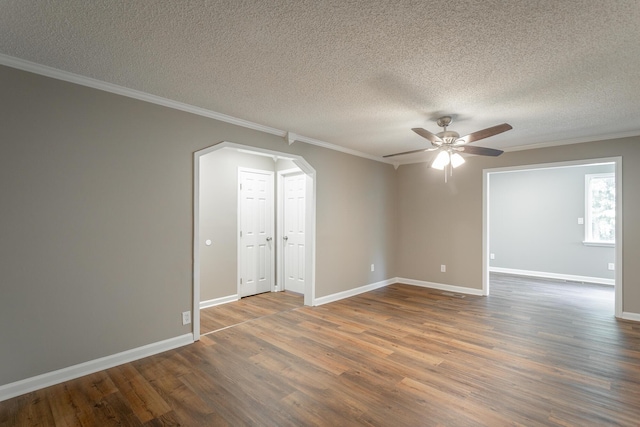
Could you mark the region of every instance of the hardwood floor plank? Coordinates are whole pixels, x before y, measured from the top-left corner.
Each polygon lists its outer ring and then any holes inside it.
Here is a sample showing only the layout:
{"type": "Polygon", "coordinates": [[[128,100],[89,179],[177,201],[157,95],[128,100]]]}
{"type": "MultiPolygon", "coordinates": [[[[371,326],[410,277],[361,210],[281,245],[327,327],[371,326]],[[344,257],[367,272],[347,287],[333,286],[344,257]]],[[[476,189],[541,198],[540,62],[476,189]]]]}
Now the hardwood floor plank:
{"type": "Polygon", "coordinates": [[[114,384],[123,395],[128,402],[134,414],[141,423],[145,423],[153,419],[158,418],[171,411],[170,407],[160,396],[146,379],[130,364],[125,364],[108,370],[107,372],[114,384]]]}
{"type": "Polygon", "coordinates": [[[19,396],[4,402],[0,402],[0,427],[10,427],[18,425],[31,426],[42,422],[39,420],[32,420],[29,416],[29,412],[31,412],[31,405],[35,397],[30,394],[19,396]]]}
{"type": "Polygon", "coordinates": [[[269,372],[277,372],[281,381],[283,381],[294,389],[310,396],[323,395],[325,391],[335,385],[336,381],[336,376],[307,362],[276,347],[270,347],[268,350],[250,357],[249,359],[261,368],[269,372]]]}
{"type": "Polygon", "coordinates": [[[443,422],[451,423],[457,425],[470,425],[487,424],[493,426],[500,426],[513,425],[512,421],[506,417],[494,411],[490,408],[455,394],[450,394],[428,384],[417,381],[411,378],[405,378],[399,384],[400,388],[414,394],[418,399],[427,400],[436,407],[443,406],[449,407],[455,414],[444,419],[443,422]]]}
{"type": "Polygon", "coordinates": [[[299,425],[312,426],[339,426],[351,424],[353,420],[361,416],[362,412],[345,401],[335,397],[330,393],[324,393],[322,402],[312,398],[303,392],[297,390],[281,399],[280,403],[290,411],[295,420],[301,420],[299,425]]]}
{"type": "Polygon", "coordinates": [[[169,375],[152,379],[150,382],[156,391],[167,403],[173,410],[181,424],[190,425],[215,425],[214,422],[221,423],[225,421],[216,415],[216,411],[195,391],[179,377],[169,375]]]}
{"type": "Polygon", "coordinates": [[[132,365],[147,381],[152,382],[153,380],[162,378],[166,376],[177,377],[187,374],[191,372],[191,367],[186,362],[180,351],[174,350],[166,352],[148,357],[147,358],[131,362],[132,365]]]}
{"type": "Polygon", "coordinates": [[[99,421],[93,425],[108,425],[130,427],[142,426],[142,424],[128,404],[127,400],[121,393],[117,392],[104,396],[99,402],[94,405],[95,410],[100,413],[100,416],[95,418],[99,421]]]}
{"type": "Polygon", "coordinates": [[[201,334],[205,335],[214,331],[242,323],[250,320],[293,309],[303,306],[303,295],[284,291],[286,292],[269,292],[244,298],[232,303],[224,304],[200,310],[201,322],[201,334]]]}
{"type": "Polygon", "coordinates": [[[101,371],[69,382],[54,386],[49,389],[48,398],[56,425],[69,426],[76,426],[113,425],[117,419],[110,411],[107,397],[118,391],[106,373],[106,371],[101,371]]]}
{"type": "Polygon", "coordinates": [[[367,352],[370,355],[376,355],[380,357],[384,357],[394,352],[389,347],[384,347],[372,342],[365,342],[359,337],[360,333],[352,334],[334,328],[330,328],[307,321],[304,321],[296,325],[301,329],[309,332],[314,338],[314,340],[327,346],[335,346],[336,341],[339,340],[341,346],[348,348],[356,348],[359,350],[367,352]]]}
{"type": "Polygon", "coordinates": [[[613,318],[613,292],[611,287],[491,274],[491,296],[480,297],[396,284],[318,307],[303,307],[299,295],[277,301],[282,295],[264,294],[221,306],[212,317],[212,324],[226,328],[203,337],[199,342],[0,403],[0,427],[40,425],[71,426],[113,425],[328,426],[596,426],[638,426],[640,422],[640,324],[613,318]]]}
{"type": "MultiPolygon", "coordinates": [[[[186,425],[180,422],[179,418],[173,410],[169,412],[164,414],[156,418],[150,420],[142,425],[145,427],[158,427],[177,426],[186,425]]],[[[228,425],[223,422],[217,425],[223,426],[228,425]]]]}
{"type": "Polygon", "coordinates": [[[214,377],[210,378],[204,375],[194,374],[190,374],[181,378],[181,381],[209,407],[213,409],[208,415],[212,418],[207,421],[215,425],[223,424],[233,426],[249,425],[252,422],[251,417],[252,413],[246,411],[249,399],[245,400],[239,399],[225,387],[214,377]]]}

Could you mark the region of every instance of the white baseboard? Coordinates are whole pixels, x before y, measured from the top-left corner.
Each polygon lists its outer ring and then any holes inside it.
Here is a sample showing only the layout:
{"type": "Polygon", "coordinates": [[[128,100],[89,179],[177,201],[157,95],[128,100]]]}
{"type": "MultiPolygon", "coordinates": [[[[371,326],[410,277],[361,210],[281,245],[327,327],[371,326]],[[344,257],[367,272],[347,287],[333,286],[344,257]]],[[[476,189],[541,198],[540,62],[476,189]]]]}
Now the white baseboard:
{"type": "Polygon", "coordinates": [[[403,278],[396,278],[396,283],[399,283],[428,288],[446,291],[456,293],[472,295],[480,296],[484,295],[482,289],[477,289],[465,287],[443,284],[418,280],[403,278]]]}
{"type": "Polygon", "coordinates": [[[525,276],[545,278],[590,283],[602,284],[614,286],[616,280],[612,279],[584,276],[572,275],[566,274],[545,272],[525,270],[497,267],[490,267],[488,271],[494,272],[525,276]]]}
{"type": "Polygon", "coordinates": [[[237,293],[233,295],[231,295],[224,297],[202,301],[200,303],[198,308],[203,309],[223,304],[239,300],[240,299],[237,293]]]}
{"type": "Polygon", "coordinates": [[[382,281],[337,293],[314,299],[313,304],[315,306],[317,306],[333,302],[377,289],[397,282],[397,278],[393,278],[382,281]]]}
{"type": "Polygon", "coordinates": [[[436,283],[396,277],[382,281],[345,291],[329,295],[324,297],[316,298],[313,305],[317,306],[347,298],[393,284],[399,283],[447,291],[457,293],[482,296],[483,294],[481,289],[477,289],[436,283]]]}
{"type": "Polygon", "coordinates": [[[0,386],[0,402],[27,393],[97,372],[136,360],[156,354],[193,343],[194,341],[192,332],[183,335],[136,348],[112,355],[93,360],[36,376],[15,382],[0,386]]]}
{"type": "Polygon", "coordinates": [[[640,322],[640,315],[639,313],[623,312],[621,318],[625,320],[629,320],[633,321],[640,322]]]}

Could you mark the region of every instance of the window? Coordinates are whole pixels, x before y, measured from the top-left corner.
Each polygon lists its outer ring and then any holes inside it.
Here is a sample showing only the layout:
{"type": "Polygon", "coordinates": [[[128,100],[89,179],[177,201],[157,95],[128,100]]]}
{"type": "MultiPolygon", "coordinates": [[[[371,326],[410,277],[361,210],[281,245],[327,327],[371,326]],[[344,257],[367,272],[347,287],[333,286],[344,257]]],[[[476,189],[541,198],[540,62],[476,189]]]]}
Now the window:
{"type": "Polygon", "coordinates": [[[589,174],[585,175],[586,187],[586,224],[585,243],[611,245],[615,244],[615,215],[616,211],[615,202],[615,177],[614,173],[601,173],[599,174],[589,174]]]}

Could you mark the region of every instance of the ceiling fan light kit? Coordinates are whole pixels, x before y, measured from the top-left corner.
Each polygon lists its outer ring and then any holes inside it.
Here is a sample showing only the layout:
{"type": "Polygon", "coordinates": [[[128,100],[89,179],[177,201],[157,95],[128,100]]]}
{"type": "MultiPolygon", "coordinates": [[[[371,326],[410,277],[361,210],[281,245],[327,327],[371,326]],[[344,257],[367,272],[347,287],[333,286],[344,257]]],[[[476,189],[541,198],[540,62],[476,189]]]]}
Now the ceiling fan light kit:
{"type": "Polygon", "coordinates": [[[456,168],[466,162],[465,161],[464,159],[459,153],[455,152],[452,154],[451,155],[451,166],[454,168],[456,168]]]}
{"type": "Polygon", "coordinates": [[[430,167],[440,170],[444,170],[445,184],[447,181],[447,176],[452,176],[453,169],[461,165],[465,162],[464,158],[457,152],[444,151],[440,151],[432,163],[430,167]]]}
{"type": "Polygon", "coordinates": [[[456,132],[447,130],[447,128],[452,122],[452,116],[443,116],[437,120],[436,124],[444,129],[440,133],[434,134],[422,128],[411,128],[415,133],[430,141],[433,147],[392,154],[383,156],[386,158],[396,156],[428,151],[440,151],[430,166],[434,169],[445,170],[445,183],[447,180],[447,174],[452,175],[452,170],[465,162],[464,158],[459,154],[462,152],[469,154],[489,156],[499,156],[504,151],[485,147],[469,146],[467,144],[510,130],[512,126],[506,123],[477,131],[462,137],[456,132]]]}
{"type": "Polygon", "coordinates": [[[431,167],[437,169],[442,170],[451,162],[450,155],[448,152],[444,151],[440,151],[434,160],[431,165],[431,167]]]}

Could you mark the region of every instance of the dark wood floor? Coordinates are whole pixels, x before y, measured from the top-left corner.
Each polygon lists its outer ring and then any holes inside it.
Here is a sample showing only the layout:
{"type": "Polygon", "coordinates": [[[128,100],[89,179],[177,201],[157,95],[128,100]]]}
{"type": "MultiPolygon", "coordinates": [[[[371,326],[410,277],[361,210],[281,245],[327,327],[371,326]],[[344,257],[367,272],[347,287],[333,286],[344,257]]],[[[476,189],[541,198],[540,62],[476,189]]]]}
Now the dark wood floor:
{"type": "Polygon", "coordinates": [[[201,335],[205,335],[232,326],[251,320],[301,307],[305,304],[303,295],[284,291],[286,292],[270,292],[244,298],[234,302],[220,305],[200,310],[201,328],[201,335]]]}
{"type": "Polygon", "coordinates": [[[601,286],[518,279],[502,275],[494,275],[489,297],[460,296],[399,284],[319,307],[303,307],[257,318],[203,337],[199,343],[140,360],[0,403],[0,426],[29,425],[66,426],[146,425],[295,426],[494,426],[513,425],[536,426],[596,426],[609,425],[638,426],[640,422],[640,324],[613,319],[613,289],[601,286]]]}

